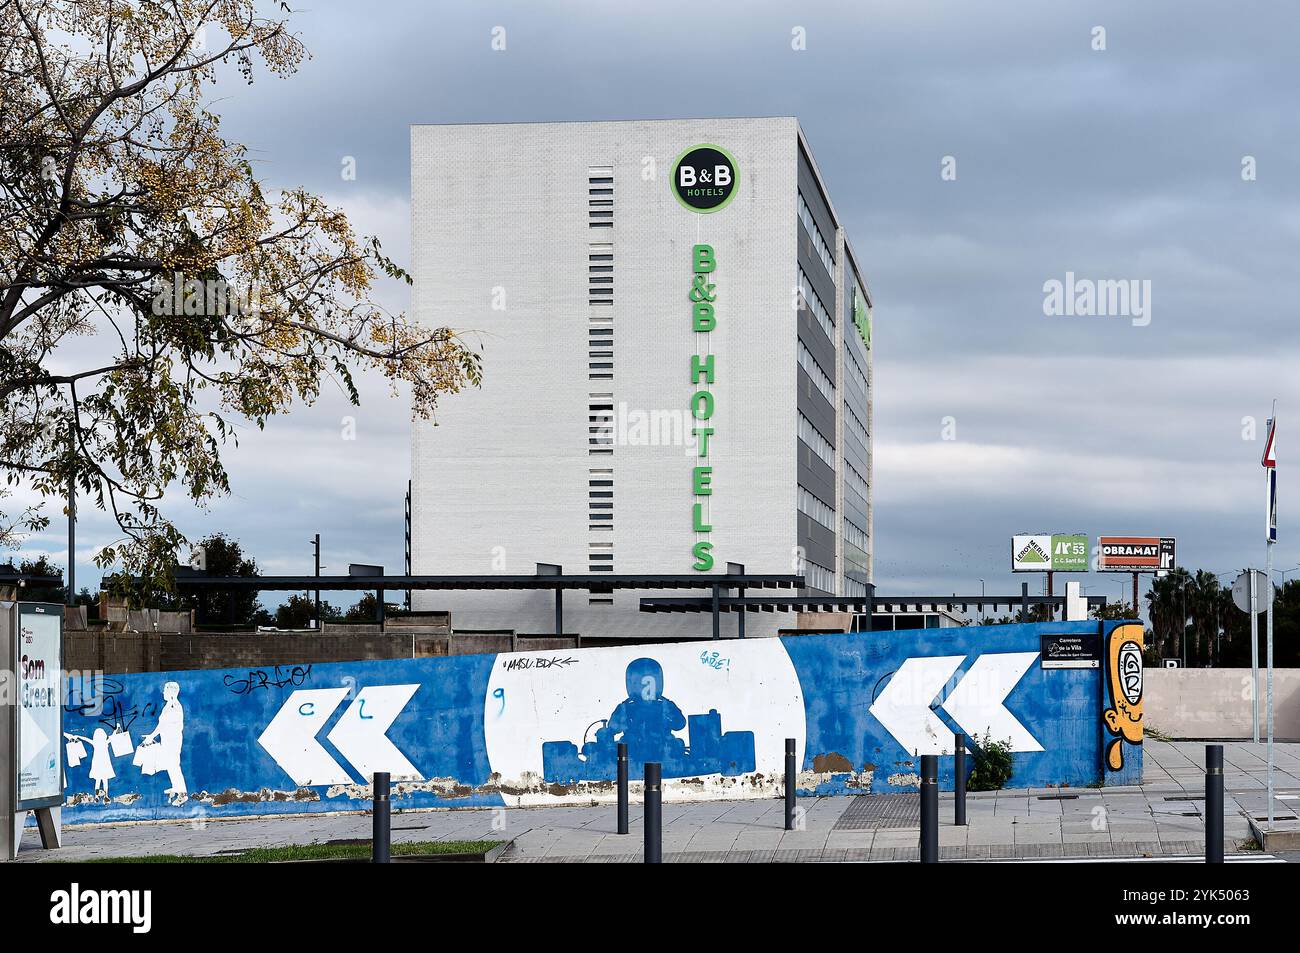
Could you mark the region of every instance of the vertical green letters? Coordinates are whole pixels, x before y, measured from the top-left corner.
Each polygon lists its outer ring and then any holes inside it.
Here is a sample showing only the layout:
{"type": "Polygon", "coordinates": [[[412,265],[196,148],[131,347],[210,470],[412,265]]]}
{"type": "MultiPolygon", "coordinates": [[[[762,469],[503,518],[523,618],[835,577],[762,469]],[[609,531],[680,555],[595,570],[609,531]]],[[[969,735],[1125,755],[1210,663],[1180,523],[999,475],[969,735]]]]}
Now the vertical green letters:
{"type": "MultiPolygon", "coordinates": [[[[705,244],[693,245],[692,256],[693,279],[689,294],[692,328],[694,332],[707,334],[717,328],[716,285],[708,279],[717,266],[713,246],[705,244]]],[[[713,468],[710,462],[710,438],[716,434],[713,426],[696,426],[690,431],[697,441],[697,457],[705,462],[692,468],[692,529],[695,534],[712,533],[712,523],[704,521],[705,499],[713,494],[713,468]]],[[[690,368],[691,384],[696,385],[703,383],[705,387],[694,391],[690,401],[691,415],[696,422],[703,424],[711,420],[715,411],[715,396],[711,389],[716,379],[715,354],[692,355],[690,368]]],[[[692,545],[693,570],[707,572],[713,568],[712,541],[698,540],[692,545]]]]}

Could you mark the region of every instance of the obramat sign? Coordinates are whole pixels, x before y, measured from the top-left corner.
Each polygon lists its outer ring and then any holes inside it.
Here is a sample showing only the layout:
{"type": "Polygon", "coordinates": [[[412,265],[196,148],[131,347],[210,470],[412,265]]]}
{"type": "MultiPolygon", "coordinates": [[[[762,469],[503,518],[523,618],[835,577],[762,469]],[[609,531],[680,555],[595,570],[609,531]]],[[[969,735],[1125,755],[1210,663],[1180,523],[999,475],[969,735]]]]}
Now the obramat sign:
{"type": "Polygon", "coordinates": [[[1176,564],[1174,538],[1159,537],[1101,536],[1099,540],[1099,571],[1144,572],[1163,572],[1173,569],[1176,564]]]}

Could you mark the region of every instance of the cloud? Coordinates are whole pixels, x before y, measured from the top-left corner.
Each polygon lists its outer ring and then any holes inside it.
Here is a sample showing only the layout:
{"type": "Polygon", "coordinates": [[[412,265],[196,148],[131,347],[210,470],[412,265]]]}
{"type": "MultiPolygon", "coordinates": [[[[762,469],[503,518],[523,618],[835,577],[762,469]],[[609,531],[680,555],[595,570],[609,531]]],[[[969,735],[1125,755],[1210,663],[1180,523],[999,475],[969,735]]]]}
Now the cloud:
{"type": "MultiPolygon", "coordinates": [[[[883,589],[946,590],[988,582],[1019,589],[1007,570],[1009,534],[1028,528],[1177,534],[1183,561],[1219,570],[1262,560],[1262,487],[1257,442],[1242,440],[1243,417],[1260,427],[1274,396],[1286,410],[1300,404],[1293,253],[1300,226],[1300,194],[1289,166],[1300,145],[1290,94],[1299,11],[1289,6],[1189,8],[1172,0],[1065,7],[1037,2],[830,3],[811,11],[775,1],[717,4],[698,30],[698,4],[617,5],[504,3],[447,6],[400,0],[375,17],[354,5],[325,5],[294,16],[313,57],[295,78],[223,83],[221,106],[226,134],[250,144],[258,171],[274,186],[304,185],[343,205],[362,233],[377,233],[400,261],[409,251],[409,123],[793,114],[800,118],[875,296],[876,573],[883,589]],[[1153,287],[1153,323],[1141,329],[1122,318],[1046,318],[1042,284],[1068,271],[1081,277],[1150,279],[1153,287]],[[957,159],[957,181],[939,179],[946,154],[957,159]],[[507,29],[507,51],[489,48],[494,26],[507,29]],[[1107,51],[1091,50],[1091,30],[1106,27],[1107,51]],[[1246,154],[1258,162],[1258,181],[1240,178],[1246,154]],[[942,419],[955,417],[957,441],[940,440],[942,419]],[[340,177],[344,156],[356,159],[356,181],[340,177]],[[807,34],[807,51],[790,49],[796,26],[807,34]]],[[[221,528],[244,538],[266,566],[300,571],[308,565],[310,534],[321,531],[334,569],[351,559],[401,565],[401,501],[410,458],[406,400],[369,375],[352,445],[339,439],[340,418],[353,412],[331,387],[319,402],[246,437],[229,458],[236,496],[186,520],[192,533],[221,528]]],[[[1277,565],[1300,562],[1285,524],[1277,565]]],[[[384,306],[405,309],[408,289],[382,288],[384,306]]],[[[1086,582],[1115,597],[1114,578],[1086,582]]],[[[107,531],[87,513],[83,536],[107,531]]]]}

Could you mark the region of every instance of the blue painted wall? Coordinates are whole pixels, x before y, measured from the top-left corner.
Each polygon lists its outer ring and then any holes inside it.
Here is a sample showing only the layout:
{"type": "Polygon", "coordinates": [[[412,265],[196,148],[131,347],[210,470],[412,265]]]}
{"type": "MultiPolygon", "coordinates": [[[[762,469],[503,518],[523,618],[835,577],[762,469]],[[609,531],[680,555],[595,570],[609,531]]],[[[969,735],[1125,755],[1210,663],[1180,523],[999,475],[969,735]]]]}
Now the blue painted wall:
{"type": "MultiPolygon", "coordinates": [[[[803,794],[916,790],[917,760],[871,709],[904,692],[885,693],[909,660],[957,659],[952,677],[932,696],[913,701],[912,716],[928,711],[944,730],[936,741],[951,752],[951,730],[959,727],[944,706],[984,655],[1038,654],[1041,632],[1096,634],[1097,623],[1059,623],[724,641],[671,645],[235,670],[113,675],[67,683],[64,731],[84,740],[85,759],[69,765],[65,823],[368,809],[366,777],[334,744],[348,726],[380,736],[419,776],[397,787],[398,808],[584,802],[613,796],[609,745],[647,712],[664,712],[673,750],[664,763],[706,765],[717,773],[708,782],[667,784],[669,798],[771,796],[779,791],[783,739],[797,737],[803,794]],[[276,758],[259,740],[277,715],[286,731],[320,722],[289,754],[282,738],[276,758]],[[166,794],[175,781],[166,770],[146,774],[148,762],[168,760],[161,747],[178,739],[181,793],[166,794]],[[129,735],[131,753],[113,754],[112,733],[129,735]],[[397,694],[388,730],[381,691],[397,694]],[[142,743],[161,723],[167,726],[142,757],[142,743]],[[329,783],[298,783],[320,778],[321,765],[337,774],[329,783]]],[[[1036,657],[1012,685],[1004,685],[1006,710],[1043,750],[1017,752],[1011,786],[1126,784],[1141,780],[1141,744],[1123,743],[1121,769],[1105,768],[1102,746],[1115,740],[1102,719],[1109,700],[1106,669],[1042,669],[1036,657]]],[[[953,757],[940,758],[942,786],[952,787],[953,757]]],[[[637,743],[650,752],[654,733],[643,727],[637,743]]]]}

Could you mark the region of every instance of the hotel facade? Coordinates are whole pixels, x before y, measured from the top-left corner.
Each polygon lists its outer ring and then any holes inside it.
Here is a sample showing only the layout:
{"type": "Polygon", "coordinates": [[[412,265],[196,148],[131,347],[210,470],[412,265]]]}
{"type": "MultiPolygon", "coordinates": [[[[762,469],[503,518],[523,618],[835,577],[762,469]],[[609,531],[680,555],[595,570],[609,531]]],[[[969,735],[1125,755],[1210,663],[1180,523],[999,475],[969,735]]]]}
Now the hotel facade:
{"type": "MultiPolygon", "coordinates": [[[[864,596],[872,577],[872,299],[799,124],[793,117],[421,126],[412,127],[413,312],[421,324],[465,329],[468,342],[482,349],[483,385],[442,399],[435,421],[415,421],[412,442],[411,557],[413,574],[532,574],[537,563],[561,564],[567,575],[724,573],[728,562],[742,563],[748,573],[802,573],[810,595],[864,596]]],[[[639,613],[641,591],[577,592],[565,600],[566,630],[587,636],[666,637],[708,633],[711,617],[639,613]]],[[[551,632],[555,612],[549,592],[507,591],[415,592],[415,609],[448,609],[457,628],[551,632]]],[[[789,614],[750,615],[746,635],[770,635],[795,623],[789,614]]],[[[728,616],[722,634],[735,635],[736,617],[728,616]]]]}

